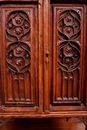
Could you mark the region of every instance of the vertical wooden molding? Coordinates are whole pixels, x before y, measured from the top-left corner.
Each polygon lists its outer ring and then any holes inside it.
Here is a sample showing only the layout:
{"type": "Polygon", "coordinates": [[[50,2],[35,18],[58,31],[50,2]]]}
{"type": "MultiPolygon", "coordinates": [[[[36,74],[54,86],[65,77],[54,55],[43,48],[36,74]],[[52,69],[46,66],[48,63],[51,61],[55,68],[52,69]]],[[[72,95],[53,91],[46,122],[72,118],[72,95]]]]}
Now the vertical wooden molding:
{"type": "Polygon", "coordinates": [[[44,13],[43,11],[44,17],[43,15],[44,19],[43,22],[44,20],[44,25],[43,30],[44,28],[43,32],[44,30],[44,41],[43,39],[44,43],[44,96],[45,94],[44,98],[44,102],[45,106],[44,105],[44,110],[48,110],[49,106],[48,103],[49,105],[49,74],[48,76],[49,72],[49,2],[50,4],[49,0],[44,0],[44,13]]]}
{"type": "Polygon", "coordinates": [[[39,76],[38,74],[39,78],[39,109],[40,107],[39,112],[40,113],[41,113],[43,108],[43,35],[42,24],[43,26],[42,16],[43,8],[42,7],[43,1],[42,0],[38,0],[38,18],[39,24],[38,22],[39,31],[38,29],[39,33],[39,76]]]}

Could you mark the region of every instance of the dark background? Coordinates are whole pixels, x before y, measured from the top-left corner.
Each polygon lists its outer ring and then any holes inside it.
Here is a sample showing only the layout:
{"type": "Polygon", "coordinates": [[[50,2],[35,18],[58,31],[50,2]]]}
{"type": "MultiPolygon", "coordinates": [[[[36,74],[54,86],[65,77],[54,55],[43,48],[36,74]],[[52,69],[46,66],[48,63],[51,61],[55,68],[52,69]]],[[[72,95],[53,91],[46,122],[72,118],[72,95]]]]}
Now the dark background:
{"type": "Polygon", "coordinates": [[[10,120],[5,124],[4,125],[1,129],[0,127],[0,130],[85,130],[85,125],[79,120],[75,118],[71,118],[73,119],[69,119],[68,123],[65,119],[12,119],[10,120]]]}

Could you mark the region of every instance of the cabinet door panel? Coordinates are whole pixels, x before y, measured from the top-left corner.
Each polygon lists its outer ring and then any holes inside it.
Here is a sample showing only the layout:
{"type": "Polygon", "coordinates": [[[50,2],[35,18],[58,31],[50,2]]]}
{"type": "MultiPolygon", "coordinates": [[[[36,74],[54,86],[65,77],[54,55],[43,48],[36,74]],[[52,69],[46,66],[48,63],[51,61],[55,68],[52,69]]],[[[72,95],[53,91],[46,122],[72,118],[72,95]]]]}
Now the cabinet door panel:
{"type": "Polygon", "coordinates": [[[80,73],[81,64],[82,62],[80,56],[81,58],[81,52],[80,54],[81,46],[81,41],[82,37],[81,36],[81,32],[83,35],[81,24],[83,24],[81,20],[83,19],[83,12],[81,8],[74,8],[73,10],[68,7],[66,8],[58,7],[60,8],[54,8],[54,20],[55,18],[54,27],[54,33],[57,34],[54,38],[53,44],[54,48],[53,52],[53,86],[54,84],[53,91],[53,95],[55,95],[55,99],[53,96],[53,102],[56,101],[60,102],[60,104],[62,100],[65,100],[65,102],[69,103],[77,103],[80,101],[80,97],[79,93],[81,88],[80,73]],[[56,14],[56,18],[55,16],[56,14]]]}
{"type": "Polygon", "coordinates": [[[76,110],[80,110],[85,109],[85,94],[83,94],[85,90],[84,79],[84,71],[85,67],[84,60],[86,44],[85,43],[85,36],[84,34],[86,33],[84,21],[85,21],[85,6],[73,5],[73,9],[69,4],[67,5],[53,5],[51,9],[52,13],[51,14],[52,24],[50,27],[52,28],[50,32],[51,32],[50,35],[51,35],[50,40],[52,47],[49,46],[50,50],[51,57],[49,58],[51,59],[49,67],[50,68],[49,73],[52,72],[52,75],[49,74],[50,79],[53,79],[51,80],[49,80],[50,102],[50,109],[53,110],[76,110]],[[52,36],[52,41],[51,39],[52,36]]]}
{"type": "Polygon", "coordinates": [[[38,33],[37,26],[37,6],[32,5],[30,6],[24,5],[15,6],[17,5],[11,6],[9,4],[9,7],[5,5],[1,11],[2,21],[2,32],[1,30],[2,36],[2,43],[1,48],[2,58],[1,56],[2,62],[1,61],[2,69],[2,105],[7,106],[27,106],[34,107],[38,105],[38,79],[37,75],[38,67],[38,63],[37,59],[38,55],[38,46],[37,31],[38,33]]]}

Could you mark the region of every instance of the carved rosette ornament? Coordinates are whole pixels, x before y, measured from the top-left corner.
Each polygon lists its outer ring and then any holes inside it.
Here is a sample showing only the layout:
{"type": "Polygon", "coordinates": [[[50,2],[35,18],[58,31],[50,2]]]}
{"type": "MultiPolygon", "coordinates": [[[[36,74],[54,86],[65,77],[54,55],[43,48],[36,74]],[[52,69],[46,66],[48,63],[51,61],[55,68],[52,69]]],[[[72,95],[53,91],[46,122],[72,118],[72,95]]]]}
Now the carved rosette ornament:
{"type": "Polygon", "coordinates": [[[79,41],[80,33],[80,16],[77,11],[73,10],[64,10],[66,11],[62,11],[59,16],[58,27],[58,35],[59,33],[58,37],[60,41],[61,42],[58,42],[59,47],[58,48],[58,66],[62,71],[67,72],[72,72],[76,70],[78,68],[79,68],[80,52],[80,39],[79,41]]]}
{"type": "Polygon", "coordinates": [[[30,21],[29,16],[26,12],[19,10],[15,11],[14,11],[9,14],[7,18],[6,29],[6,36],[7,42],[6,47],[7,45],[7,50],[6,57],[7,65],[10,71],[14,73],[24,73],[29,70],[31,60],[30,49],[29,37],[30,33],[30,21]]]}

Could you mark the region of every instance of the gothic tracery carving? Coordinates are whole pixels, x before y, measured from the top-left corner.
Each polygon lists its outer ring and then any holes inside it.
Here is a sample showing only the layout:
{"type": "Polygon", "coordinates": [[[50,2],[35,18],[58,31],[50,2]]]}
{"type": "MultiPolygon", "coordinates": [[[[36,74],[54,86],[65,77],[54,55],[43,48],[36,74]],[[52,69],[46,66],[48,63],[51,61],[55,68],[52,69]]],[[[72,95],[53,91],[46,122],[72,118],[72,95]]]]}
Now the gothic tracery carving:
{"type": "Polygon", "coordinates": [[[82,31],[82,13],[83,13],[81,8],[79,7],[75,7],[72,9],[69,7],[54,7],[54,17],[56,14],[56,20],[54,23],[54,30],[53,30],[56,35],[54,36],[54,40],[56,43],[56,45],[54,41],[54,45],[54,46],[58,48],[54,49],[55,54],[57,57],[56,61],[54,65],[56,68],[57,66],[57,72],[56,69],[54,70],[57,77],[56,80],[58,81],[53,80],[58,84],[54,86],[57,91],[55,101],[57,101],[59,103],[63,100],[67,102],[68,103],[75,103],[80,104],[81,102],[79,98],[79,91],[81,87],[80,82],[80,67],[82,62],[80,61],[82,60],[80,55],[81,53],[81,43],[82,39],[81,35],[82,31]]]}
{"type": "Polygon", "coordinates": [[[64,10],[66,11],[62,11],[59,16],[58,27],[58,37],[60,41],[61,42],[58,42],[59,47],[58,48],[58,57],[59,61],[58,59],[58,64],[59,68],[60,68],[64,71],[71,72],[77,69],[78,68],[79,68],[80,52],[80,39],[79,41],[80,33],[80,15],[74,10],[64,10]]]}
{"type": "Polygon", "coordinates": [[[7,49],[6,58],[8,67],[11,72],[18,73],[23,73],[27,71],[28,70],[29,70],[31,58],[30,51],[30,47],[29,38],[28,40],[30,33],[30,20],[28,14],[26,12],[19,10],[15,11],[14,11],[9,14],[7,18],[6,29],[6,34],[7,44],[6,42],[7,49]]]}

